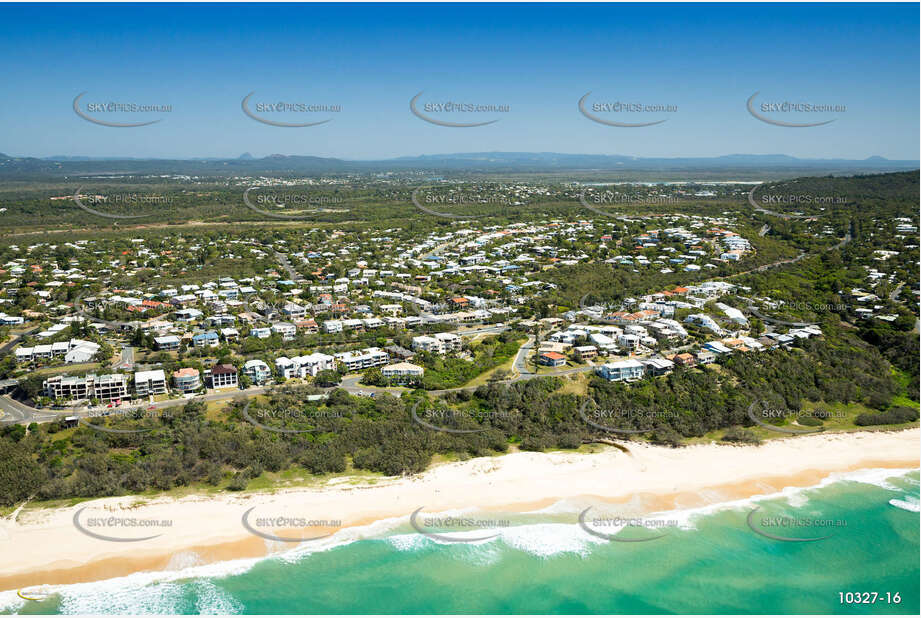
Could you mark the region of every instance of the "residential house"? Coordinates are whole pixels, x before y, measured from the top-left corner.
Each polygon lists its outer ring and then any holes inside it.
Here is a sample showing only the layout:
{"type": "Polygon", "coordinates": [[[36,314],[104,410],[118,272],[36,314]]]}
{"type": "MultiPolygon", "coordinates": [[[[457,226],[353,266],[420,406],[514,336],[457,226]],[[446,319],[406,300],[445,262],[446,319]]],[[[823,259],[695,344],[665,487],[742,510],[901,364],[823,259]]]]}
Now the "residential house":
{"type": "Polygon", "coordinates": [[[640,379],[644,376],[645,369],[644,365],[638,361],[634,360],[625,360],[604,364],[595,369],[596,374],[610,381],[631,381],[640,379]]]}
{"type": "Polygon", "coordinates": [[[233,365],[225,364],[217,364],[210,371],[211,388],[238,387],[238,374],[237,370],[233,365]]]}

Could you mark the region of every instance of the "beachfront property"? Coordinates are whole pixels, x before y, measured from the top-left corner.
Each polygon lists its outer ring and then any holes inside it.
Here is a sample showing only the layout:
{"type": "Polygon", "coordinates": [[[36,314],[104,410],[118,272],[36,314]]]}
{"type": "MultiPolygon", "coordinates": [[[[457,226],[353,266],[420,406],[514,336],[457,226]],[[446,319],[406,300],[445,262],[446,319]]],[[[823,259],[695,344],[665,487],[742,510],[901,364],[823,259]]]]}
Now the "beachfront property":
{"type": "Polygon", "coordinates": [[[53,399],[68,400],[72,401],[77,400],[97,399],[104,402],[127,398],[128,389],[126,377],[121,374],[106,374],[98,376],[91,374],[83,377],[71,376],[55,376],[43,381],[43,390],[45,395],[53,399]]]}
{"type": "Polygon", "coordinates": [[[272,376],[272,372],[270,368],[264,361],[257,359],[252,359],[244,363],[242,373],[248,377],[255,384],[260,386],[266,383],[272,376]]]}
{"type": "Polygon", "coordinates": [[[538,363],[545,366],[556,367],[564,366],[566,363],[566,357],[562,354],[551,351],[546,352],[539,353],[538,363]]]}
{"type": "Polygon", "coordinates": [[[415,382],[422,378],[424,372],[424,368],[414,364],[406,362],[392,364],[383,366],[381,370],[383,376],[395,382],[403,384],[408,383],[415,382]]]}
{"type": "Polygon", "coordinates": [[[167,383],[165,373],[163,369],[136,372],[134,375],[134,385],[136,395],[140,397],[162,394],[167,393],[167,383]]]}
{"type": "Polygon", "coordinates": [[[423,336],[413,337],[412,342],[412,346],[413,350],[418,351],[430,352],[440,355],[444,355],[451,352],[460,351],[462,344],[462,338],[452,333],[437,333],[432,336],[423,336]]]}
{"type": "Polygon", "coordinates": [[[225,364],[217,364],[207,373],[210,377],[211,387],[213,388],[238,387],[238,374],[237,370],[233,365],[225,364]]]}
{"type": "Polygon", "coordinates": [[[662,376],[672,372],[674,368],[675,363],[670,360],[662,358],[651,358],[639,361],[644,365],[647,374],[654,376],[662,376]]]}
{"type": "Polygon", "coordinates": [[[201,388],[200,372],[196,369],[192,368],[182,368],[172,373],[172,382],[174,390],[184,393],[193,393],[201,388]]]}
{"type": "Polygon", "coordinates": [[[319,371],[335,370],[335,357],[320,353],[315,353],[309,355],[299,356],[290,358],[283,356],[276,358],[275,363],[276,370],[284,379],[297,378],[305,378],[309,376],[316,376],[319,371]]]}
{"type": "Polygon", "coordinates": [[[613,381],[632,381],[641,379],[644,375],[645,371],[644,365],[638,361],[634,360],[625,360],[604,364],[595,369],[595,373],[606,380],[613,381]]]}
{"type": "Polygon", "coordinates": [[[389,355],[379,348],[373,347],[357,351],[353,351],[338,353],[334,355],[335,360],[342,364],[349,371],[360,371],[371,367],[385,365],[390,362],[389,355]]]}

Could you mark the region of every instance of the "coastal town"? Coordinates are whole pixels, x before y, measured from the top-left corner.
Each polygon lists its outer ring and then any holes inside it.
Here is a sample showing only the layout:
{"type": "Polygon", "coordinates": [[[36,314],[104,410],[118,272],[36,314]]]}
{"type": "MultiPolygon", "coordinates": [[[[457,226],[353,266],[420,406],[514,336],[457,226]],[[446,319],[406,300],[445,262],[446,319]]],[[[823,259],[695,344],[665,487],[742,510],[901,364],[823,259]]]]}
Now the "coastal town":
{"type": "MultiPolygon", "coordinates": [[[[722,357],[795,345],[800,340],[823,336],[817,321],[775,319],[785,300],[750,295],[750,289],[732,282],[732,265],[758,259],[745,222],[736,215],[716,216],[669,213],[607,218],[550,219],[504,225],[478,225],[468,220],[421,236],[392,227],[368,235],[342,229],[309,229],[272,242],[238,233],[208,240],[194,236],[76,240],[58,244],[39,242],[8,245],[0,271],[0,326],[8,335],[0,365],[0,392],[29,383],[35,408],[0,398],[3,421],[49,419],[41,410],[92,416],[130,408],[177,405],[192,397],[230,398],[280,384],[313,384],[325,388],[340,385],[352,393],[366,396],[415,388],[440,391],[467,388],[488,379],[505,381],[590,372],[610,382],[668,375],[674,367],[712,364],[722,357]],[[688,282],[611,303],[603,290],[582,296],[578,305],[554,303],[553,270],[584,262],[631,272],[685,277],[688,282]],[[246,264],[252,276],[205,276],[197,273],[212,264],[246,264]],[[499,338],[515,347],[509,358],[480,359],[477,350],[499,338]],[[459,367],[463,379],[443,379],[445,359],[459,367]],[[184,283],[159,284],[164,278],[184,283]]],[[[881,282],[899,285],[885,267],[898,251],[877,250],[867,265],[865,287],[842,291],[850,311],[863,320],[892,320],[885,301],[872,292],[881,282]]],[[[553,192],[516,184],[505,187],[505,202],[553,192]]],[[[897,240],[917,237],[917,222],[901,217],[894,224],[897,240]]],[[[645,196],[689,194],[687,187],[645,188],[645,196]]],[[[834,237],[834,231],[815,219],[815,234],[834,237]]],[[[703,201],[716,194],[696,187],[693,196],[703,201]]],[[[484,203],[481,186],[466,190],[484,203]]]]}

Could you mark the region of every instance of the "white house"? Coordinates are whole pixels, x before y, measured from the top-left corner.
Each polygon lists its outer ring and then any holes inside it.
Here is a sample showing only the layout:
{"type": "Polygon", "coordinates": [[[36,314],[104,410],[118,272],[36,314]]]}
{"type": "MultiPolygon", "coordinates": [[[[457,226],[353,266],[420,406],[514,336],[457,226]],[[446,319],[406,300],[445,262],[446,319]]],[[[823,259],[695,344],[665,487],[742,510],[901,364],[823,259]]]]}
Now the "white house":
{"type": "Polygon", "coordinates": [[[254,384],[263,385],[271,378],[272,374],[270,367],[263,361],[258,359],[251,359],[253,360],[246,361],[243,366],[243,374],[249,377],[254,384]]]}

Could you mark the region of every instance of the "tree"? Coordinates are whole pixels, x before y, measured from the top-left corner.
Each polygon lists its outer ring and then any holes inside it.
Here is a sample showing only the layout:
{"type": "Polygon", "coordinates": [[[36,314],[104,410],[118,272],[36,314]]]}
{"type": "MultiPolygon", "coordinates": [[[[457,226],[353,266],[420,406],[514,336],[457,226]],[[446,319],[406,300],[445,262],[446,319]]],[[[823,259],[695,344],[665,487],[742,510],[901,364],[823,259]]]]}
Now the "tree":
{"type": "Polygon", "coordinates": [[[341,382],[341,377],[338,372],[330,370],[325,370],[318,372],[314,379],[314,383],[318,386],[323,387],[331,387],[336,386],[341,382]]]}
{"type": "Polygon", "coordinates": [[[27,449],[4,436],[0,441],[0,506],[10,506],[32,495],[37,491],[44,479],[41,467],[35,462],[27,449]]]}
{"type": "Polygon", "coordinates": [[[387,386],[387,380],[383,375],[379,367],[373,367],[366,370],[363,375],[362,382],[367,385],[376,386],[387,386]]]}

